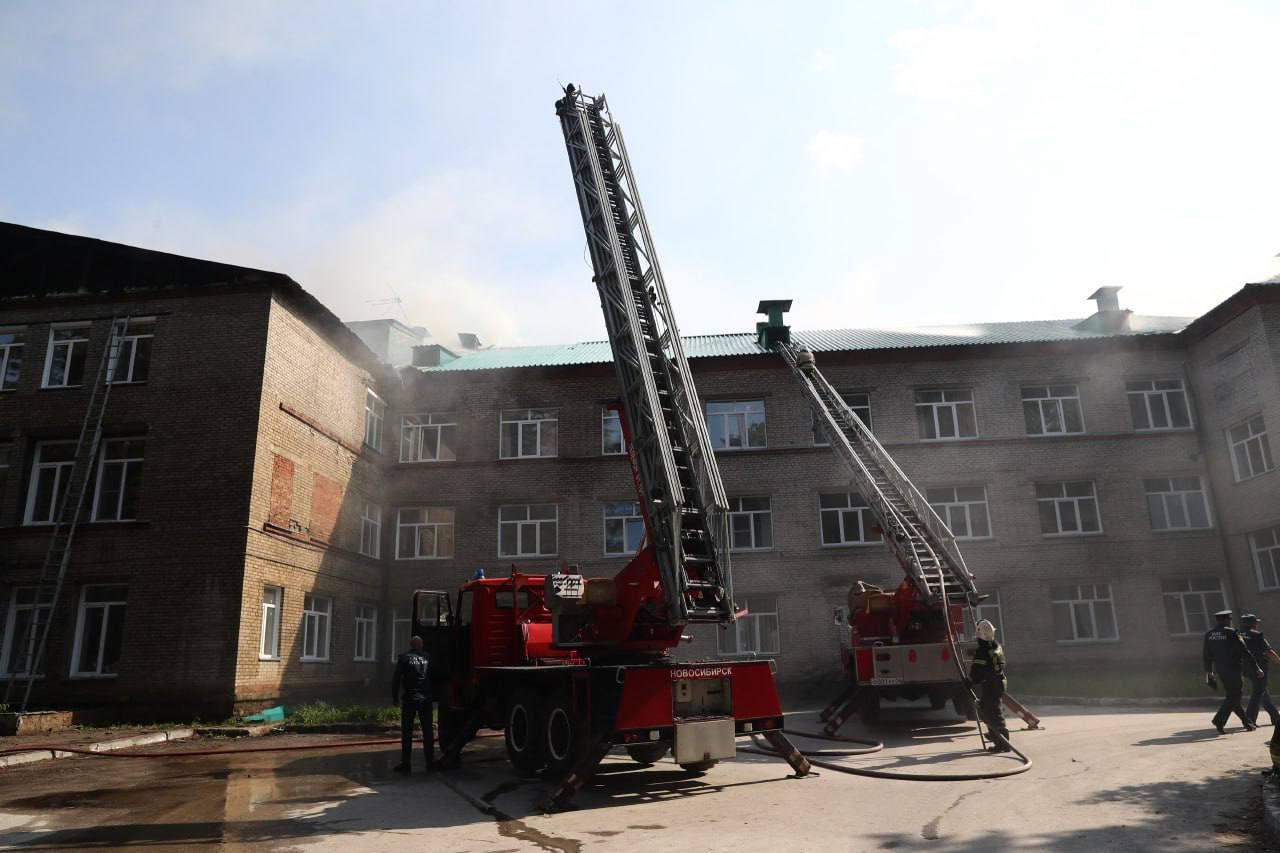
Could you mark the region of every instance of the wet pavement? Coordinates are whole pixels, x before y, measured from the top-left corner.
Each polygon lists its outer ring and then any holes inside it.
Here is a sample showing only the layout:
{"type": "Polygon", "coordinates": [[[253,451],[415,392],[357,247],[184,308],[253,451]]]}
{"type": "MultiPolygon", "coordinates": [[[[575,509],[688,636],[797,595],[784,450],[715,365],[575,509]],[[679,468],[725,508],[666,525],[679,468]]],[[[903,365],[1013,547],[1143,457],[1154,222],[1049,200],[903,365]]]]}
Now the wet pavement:
{"type": "MultiPolygon", "coordinates": [[[[1031,772],[1011,779],[936,783],[889,782],[824,771],[817,778],[789,779],[789,767],[777,760],[745,753],[703,775],[688,774],[667,760],[646,769],[617,754],[609,758],[571,811],[545,816],[535,808],[548,789],[543,781],[517,779],[505,763],[500,739],[486,739],[468,750],[464,768],[447,774],[400,776],[391,770],[399,756],[395,746],[358,746],[324,750],[232,754],[229,750],[276,745],[340,744],[368,738],[282,735],[253,741],[186,741],[147,749],[178,754],[195,748],[221,750],[225,754],[157,759],[74,758],[0,771],[0,847],[22,850],[334,850],[548,851],[681,849],[702,850],[1009,850],[1264,850],[1246,812],[1256,795],[1257,769],[1266,765],[1268,731],[1215,737],[1202,712],[1044,709],[1046,731],[1015,733],[1015,739],[1037,762],[1031,772]]],[[[841,761],[849,765],[951,773],[1009,766],[1009,760],[980,754],[971,729],[942,713],[889,716],[885,752],[841,761]]],[[[812,722],[796,715],[789,723],[799,727],[812,722]]]]}

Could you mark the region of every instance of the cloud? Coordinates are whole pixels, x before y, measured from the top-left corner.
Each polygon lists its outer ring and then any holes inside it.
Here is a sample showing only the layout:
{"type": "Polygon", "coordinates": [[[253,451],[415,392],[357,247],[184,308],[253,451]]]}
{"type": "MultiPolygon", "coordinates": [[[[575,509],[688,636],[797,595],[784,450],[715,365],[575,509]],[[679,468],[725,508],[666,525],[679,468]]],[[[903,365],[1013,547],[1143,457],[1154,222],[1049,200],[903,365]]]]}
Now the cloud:
{"type": "Polygon", "coordinates": [[[821,172],[828,173],[851,174],[862,161],[862,141],[860,137],[823,130],[816,133],[809,141],[806,148],[809,157],[821,172]]]}

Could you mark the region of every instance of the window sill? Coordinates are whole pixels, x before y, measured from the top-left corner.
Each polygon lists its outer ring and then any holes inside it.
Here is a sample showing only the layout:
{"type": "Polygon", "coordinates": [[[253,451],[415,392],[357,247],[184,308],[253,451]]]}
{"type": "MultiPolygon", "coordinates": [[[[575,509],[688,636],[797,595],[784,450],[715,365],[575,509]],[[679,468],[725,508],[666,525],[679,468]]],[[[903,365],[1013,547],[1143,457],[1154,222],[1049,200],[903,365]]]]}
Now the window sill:
{"type": "Polygon", "coordinates": [[[1025,436],[1030,439],[1046,439],[1070,437],[1078,437],[1088,435],[1087,431],[1079,431],[1075,432],[1034,433],[1029,433],[1025,436]]]}
{"type": "Polygon", "coordinates": [[[1195,426],[1189,426],[1187,427],[1148,428],[1134,428],[1134,432],[1140,434],[1178,433],[1195,432],[1195,426]]]}
{"type": "Polygon", "coordinates": [[[921,438],[919,442],[929,444],[945,444],[979,440],[982,436],[976,435],[971,436],[965,436],[938,438],[921,438]]]}
{"type": "Polygon", "coordinates": [[[393,562],[441,562],[456,559],[451,555],[447,556],[427,557],[426,556],[408,557],[395,557],[393,562]]]}
{"type": "Polygon", "coordinates": [[[1252,481],[1271,473],[1277,469],[1272,468],[1267,470],[1242,479],[1236,479],[1232,485],[1237,485],[1252,481]]]}
{"type": "Polygon", "coordinates": [[[1152,528],[1152,533],[1159,535],[1184,534],[1191,534],[1211,532],[1216,529],[1211,525],[1204,527],[1166,528],[1152,528]]]}
{"type": "Polygon", "coordinates": [[[119,674],[113,673],[108,674],[88,673],[72,673],[67,677],[71,680],[97,681],[104,680],[109,680],[117,678],[119,674]]]}
{"type": "Polygon", "coordinates": [[[267,656],[259,655],[257,659],[261,662],[280,662],[281,658],[278,656],[267,656]]]}
{"type": "Polygon", "coordinates": [[[317,658],[299,657],[299,663],[323,663],[327,664],[332,662],[331,658],[326,657],[324,658],[317,658]]]}
{"type": "Polygon", "coordinates": [[[1060,646],[1080,646],[1103,645],[1116,645],[1120,643],[1119,637],[1110,639],[1090,639],[1068,640],[1056,640],[1055,643],[1060,646]]]}
{"type": "Polygon", "coordinates": [[[353,662],[360,663],[376,663],[378,662],[376,658],[362,657],[353,657],[353,662]]]}
{"type": "Polygon", "coordinates": [[[625,457],[628,455],[625,451],[607,452],[602,451],[600,455],[602,457],[625,457]]]}
{"type": "Polygon", "coordinates": [[[14,675],[6,673],[0,673],[0,681],[10,681],[16,679],[23,681],[33,680],[36,681],[44,681],[46,677],[45,673],[37,675],[32,678],[25,674],[20,674],[14,675]]]}
{"type": "Polygon", "coordinates": [[[1099,537],[1104,535],[1104,531],[1077,532],[1051,533],[1042,533],[1042,539],[1065,539],[1078,538],[1099,537]]]}
{"type": "Polygon", "coordinates": [[[560,458],[558,454],[553,455],[535,455],[508,457],[500,456],[496,461],[503,462],[519,462],[541,460],[551,461],[560,458]]]}
{"type": "Polygon", "coordinates": [[[75,385],[53,386],[42,385],[38,390],[43,391],[76,390],[85,387],[81,385],[75,385]]]}
{"type": "Polygon", "coordinates": [[[819,546],[824,549],[834,549],[864,548],[884,545],[883,540],[878,540],[874,541],[860,541],[836,543],[823,543],[819,546]]]}
{"type": "Polygon", "coordinates": [[[400,459],[398,464],[403,465],[440,465],[453,463],[457,461],[456,459],[409,459],[411,460],[400,459]]]}

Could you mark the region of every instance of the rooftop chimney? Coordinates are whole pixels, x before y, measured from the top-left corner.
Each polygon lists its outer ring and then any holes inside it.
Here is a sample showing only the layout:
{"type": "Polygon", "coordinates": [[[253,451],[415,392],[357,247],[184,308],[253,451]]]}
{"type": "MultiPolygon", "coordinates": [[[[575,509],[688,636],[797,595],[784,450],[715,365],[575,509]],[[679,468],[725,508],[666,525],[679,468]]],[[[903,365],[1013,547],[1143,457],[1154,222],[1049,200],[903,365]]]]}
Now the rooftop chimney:
{"type": "Polygon", "coordinates": [[[412,367],[437,367],[457,359],[458,355],[438,344],[426,344],[412,347],[412,367]]]}
{"type": "Polygon", "coordinates": [[[1098,288],[1088,298],[1096,302],[1097,309],[1094,314],[1080,323],[1075,327],[1088,331],[1112,334],[1129,330],[1129,321],[1132,311],[1119,308],[1118,292],[1122,286],[1104,286],[1098,288]]]}
{"type": "Polygon", "coordinates": [[[459,332],[458,336],[462,349],[467,350],[478,350],[482,345],[478,335],[471,333],[459,332]]]}
{"type": "Polygon", "coordinates": [[[758,305],[757,313],[766,315],[768,319],[757,323],[756,329],[758,343],[765,348],[771,348],[777,342],[790,342],[790,327],[783,322],[784,314],[792,309],[792,300],[761,300],[758,305]]]}

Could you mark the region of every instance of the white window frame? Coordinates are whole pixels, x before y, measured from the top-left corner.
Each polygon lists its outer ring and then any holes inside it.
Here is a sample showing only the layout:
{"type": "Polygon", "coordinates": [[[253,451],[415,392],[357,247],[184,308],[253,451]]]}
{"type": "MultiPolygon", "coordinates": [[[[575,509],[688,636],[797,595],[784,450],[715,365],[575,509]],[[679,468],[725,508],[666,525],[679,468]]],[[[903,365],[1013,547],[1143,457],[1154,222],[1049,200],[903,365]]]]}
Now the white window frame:
{"type": "Polygon", "coordinates": [[[264,584],[261,607],[260,639],[258,659],[262,661],[280,661],[281,631],[283,604],[283,587],[264,584]],[[273,640],[270,644],[269,637],[273,640]]]}
{"type": "Polygon", "coordinates": [[[976,624],[984,619],[992,622],[997,631],[996,638],[1004,647],[1008,645],[1004,632],[1000,595],[1000,591],[990,591],[986,593],[989,597],[972,608],[966,606],[963,611],[965,629],[967,637],[976,637],[976,624]]]}
{"type": "Polygon", "coordinates": [[[21,379],[21,370],[26,361],[25,354],[27,329],[22,326],[12,326],[8,327],[0,327],[0,336],[13,335],[15,340],[7,342],[0,342],[0,392],[16,390],[17,384],[21,379]],[[6,384],[6,378],[14,358],[15,351],[21,353],[21,358],[18,365],[18,374],[15,378],[13,384],[6,384]]]}
{"type": "Polygon", "coordinates": [[[1149,477],[1143,479],[1143,487],[1148,506],[1148,511],[1151,528],[1154,532],[1172,532],[1190,530],[1213,530],[1214,524],[1211,505],[1203,477],[1198,476],[1173,477],[1149,477]],[[1191,524],[1192,511],[1192,502],[1198,497],[1206,522],[1203,526],[1191,524]],[[1157,526],[1155,514],[1153,512],[1153,500],[1157,497],[1166,522],[1165,526],[1157,526]],[[1196,489],[1176,488],[1175,483],[1180,480],[1193,480],[1198,484],[1196,489]],[[1174,526],[1171,521],[1178,511],[1186,523],[1174,526]],[[1158,484],[1163,484],[1165,488],[1160,488],[1158,484]]]}
{"type": "Polygon", "coordinates": [[[399,616],[401,611],[397,608],[392,608],[389,626],[390,630],[390,638],[389,642],[390,652],[390,662],[395,663],[402,650],[408,650],[412,629],[412,618],[399,616]],[[403,626],[404,634],[402,640],[396,632],[403,626]],[[403,645],[398,642],[398,639],[402,641],[403,645]]]}
{"type": "Polygon", "coordinates": [[[381,452],[383,438],[386,404],[379,395],[370,388],[366,388],[364,445],[377,452],[381,452]]]}
{"type": "Polygon", "coordinates": [[[1083,435],[1087,431],[1078,383],[1065,382],[1022,386],[1021,393],[1024,421],[1029,437],[1044,437],[1066,435],[1083,435]],[[1074,414],[1079,424],[1079,429],[1068,429],[1068,415],[1069,408],[1074,408],[1074,414]],[[1030,409],[1034,406],[1038,430],[1030,429],[1030,409]],[[1056,417],[1060,429],[1049,429],[1050,419],[1056,417]]]}
{"type": "Polygon", "coordinates": [[[770,495],[748,495],[728,497],[728,522],[730,545],[730,552],[758,551],[766,551],[774,548],[774,538],[772,528],[772,501],[770,495]],[[747,519],[747,529],[750,533],[751,546],[735,546],[735,522],[743,518],[747,519]],[[744,500],[764,500],[767,504],[767,509],[742,509],[744,500]],[[757,530],[757,516],[764,516],[763,527],[757,530]],[[768,543],[760,544],[758,540],[763,537],[757,534],[762,532],[768,539],[768,543]]]}
{"type": "Polygon", "coordinates": [[[453,559],[456,551],[456,509],[448,506],[411,506],[398,508],[396,516],[396,560],[446,560],[453,559]],[[405,555],[402,549],[402,531],[413,528],[414,534],[413,554],[405,555]],[[441,553],[441,533],[448,528],[448,553],[441,553]],[[406,521],[405,513],[423,513],[421,521],[406,521]],[[424,542],[428,537],[432,546],[429,552],[424,549],[424,542]],[[423,535],[430,529],[430,537],[423,535]]]}
{"type": "Polygon", "coordinates": [[[1248,533],[1248,540],[1255,570],[1255,575],[1260,591],[1280,589],[1280,524],[1248,533]]]}
{"type": "Polygon", "coordinates": [[[1260,413],[1243,420],[1227,428],[1225,432],[1235,480],[1238,483],[1266,474],[1275,468],[1274,460],[1263,415],[1260,413]],[[1232,432],[1242,427],[1249,429],[1249,434],[1244,438],[1236,441],[1232,432]],[[1243,448],[1244,458],[1248,463],[1248,471],[1243,470],[1239,452],[1243,448]],[[1249,451],[1256,449],[1260,469],[1255,467],[1254,454],[1249,451]]]}
{"type": "Polygon", "coordinates": [[[108,361],[106,382],[113,384],[140,384],[148,382],[151,362],[149,355],[146,362],[148,374],[140,379],[134,375],[137,367],[137,352],[141,340],[154,340],[154,318],[139,318],[129,320],[126,334],[122,337],[117,359],[108,361]],[[128,367],[124,372],[124,378],[116,379],[115,375],[121,358],[128,367]]]}
{"type": "MultiPolygon", "coordinates": [[[[870,396],[870,392],[854,391],[839,391],[838,393],[843,401],[860,419],[867,430],[874,433],[870,396]]],[[[813,447],[825,447],[830,446],[824,431],[819,424],[817,417],[811,413],[813,436],[813,447]]]]}
{"type": "Polygon", "coordinates": [[[922,388],[915,391],[915,407],[917,414],[917,428],[921,431],[921,441],[936,442],[961,441],[973,440],[979,437],[980,430],[976,412],[976,396],[975,389],[971,387],[942,387],[940,388],[922,388]],[[972,434],[962,434],[960,413],[966,406],[969,410],[973,428],[972,434]],[[943,435],[943,419],[941,413],[945,410],[949,411],[954,434],[950,435],[943,435]],[[922,395],[941,394],[940,400],[921,400],[922,395]],[[933,435],[928,434],[931,428],[933,435]],[[930,429],[925,429],[926,423],[930,429]]]}
{"type": "Polygon", "coordinates": [[[520,408],[500,411],[499,436],[499,459],[558,458],[558,440],[559,410],[555,408],[520,408]],[[552,440],[555,446],[550,452],[543,453],[544,432],[549,428],[552,432],[552,440]],[[508,448],[506,438],[506,428],[511,425],[515,426],[515,448],[508,448]],[[533,453],[524,453],[525,437],[531,434],[533,443],[533,453]]]}
{"type": "Polygon", "coordinates": [[[141,451],[144,455],[113,458],[107,459],[108,448],[136,441],[145,448],[145,437],[138,437],[103,439],[100,448],[93,495],[91,520],[95,522],[103,521],[112,522],[137,520],[135,516],[125,517],[126,495],[129,489],[140,489],[140,480],[145,460],[145,450],[141,451]],[[107,470],[108,466],[121,465],[124,469],[121,474],[121,486],[117,497],[113,515],[104,517],[101,503],[103,486],[107,470]]]}
{"type": "Polygon", "coordinates": [[[376,653],[376,640],[378,616],[378,608],[374,605],[362,603],[357,603],[355,607],[354,620],[354,643],[353,660],[360,662],[372,662],[377,660],[376,653]]]}
{"type": "MultiPolygon", "coordinates": [[[[115,618],[125,618],[127,614],[127,584],[91,584],[82,588],[79,602],[77,620],[69,673],[69,677],[75,679],[108,679],[117,677],[118,673],[105,673],[101,671],[104,661],[106,646],[105,641],[113,612],[117,608],[124,608],[126,612],[115,618]],[[83,633],[87,626],[86,620],[90,609],[102,609],[106,611],[100,628],[98,662],[95,670],[79,670],[81,653],[84,643],[83,633]],[[87,602],[89,589],[116,587],[126,589],[124,598],[101,602],[87,602]]],[[[121,659],[124,656],[122,647],[121,659]]]]}
{"type": "Polygon", "coordinates": [[[623,557],[634,556],[645,536],[643,515],[638,501],[607,501],[602,507],[603,529],[602,550],[606,557],[623,557]],[[622,550],[609,550],[609,532],[611,524],[615,525],[622,524],[622,550]],[[634,547],[628,547],[628,532],[632,530],[632,522],[638,522],[640,527],[639,536],[634,547]],[[628,506],[630,511],[624,514],[610,514],[611,508],[618,508],[628,506]]]}
{"type": "Polygon", "coordinates": [[[1134,419],[1134,430],[1141,432],[1182,431],[1194,429],[1195,424],[1192,412],[1190,397],[1184,381],[1181,377],[1149,380],[1131,380],[1126,382],[1126,393],[1130,404],[1131,418],[1134,417],[1135,398],[1140,396],[1148,426],[1141,426],[1134,419]],[[1187,426],[1174,426],[1174,409],[1169,396],[1174,394],[1181,394],[1183,411],[1187,421],[1187,426]],[[1157,413],[1165,420],[1167,426],[1156,426],[1157,413]]]}
{"type": "Polygon", "coordinates": [[[301,628],[302,642],[300,662],[328,662],[330,658],[332,627],[333,598],[310,593],[305,593],[304,597],[301,628]],[[314,637],[316,643],[311,642],[314,637]]]}
{"type": "Polygon", "coordinates": [[[1075,583],[1063,584],[1075,587],[1074,598],[1058,598],[1051,595],[1051,603],[1054,610],[1054,621],[1053,626],[1055,641],[1057,645],[1076,645],[1117,643],[1120,639],[1114,603],[1114,594],[1108,581],[1100,583],[1075,583]],[[1059,605],[1067,605],[1073,638],[1069,640],[1065,639],[1057,639],[1057,609],[1059,605]],[[1098,627],[1097,608],[1105,604],[1110,610],[1112,625],[1115,631],[1115,636],[1103,637],[1098,636],[1098,627]],[[1077,608],[1081,608],[1080,612],[1087,612],[1093,636],[1080,636],[1076,620],[1077,608]],[[1106,597],[1100,597],[1097,590],[1101,587],[1106,587],[1106,597]],[[1085,587],[1092,590],[1091,597],[1085,597],[1085,587]]]}
{"type": "Polygon", "coordinates": [[[607,407],[602,407],[601,424],[601,456],[627,455],[625,433],[622,426],[621,411],[607,407]],[[608,425],[611,421],[617,424],[618,450],[610,450],[606,441],[608,435],[608,425]]]}
{"type": "Polygon", "coordinates": [[[1169,612],[1167,603],[1171,600],[1176,601],[1182,621],[1183,631],[1169,630],[1169,636],[1178,637],[1200,636],[1213,625],[1213,613],[1230,606],[1226,589],[1220,577],[1207,576],[1180,576],[1160,578],[1162,599],[1165,603],[1166,628],[1171,628],[1168,624],[1169,612]],[[1203,619],[1199,625],[1191,626],[1191,614],[1187,606],[1188,600],[1199,599],[1199,608],[1193,612],[1203,619]],[[1211,581],[1217,584],[1216,589],[1203,586],[1199,589],[1193,589],[1197,581],[1211,581]],[[1179,582],[1185,589],[1171,590],[1164,588],[1172,582],[1179,582]],[[1211,601],[1209,597],[1217,595],[1218,600],[1211,601]]]}
{"type": "Polygon", "coordinates": [[[738,600],[738,605],[747,609],[747,615],[738,618],[728,630],[716,632],[718,654],[728,657],[748,657],[781,655],[781,628],[779,595],[753,595],[738,600]],[[770,624],[773,628],[771,635],[774,641],[774,648],[763,648],[770,633],[761,629],[770,624]],[[732,630],[734,639],[733,647],[726,649],[726,640],[732,630]],[[752,608],[752,601],[761,602],[759,606],[767,609],[752,608]],[[749,648],[743,648],[743,639],[748,640],[749,648]]]}
{"type": "Polygon", "coordinates": [[[74,464],[74,459],[56,462],[42,462],[41,458],[47,448],[53,446],[68,446],[74,450],[75,441],[45,441],[37,443],[34,451],[26,505],[24,509],[24,526],[43,526],[55,524],[58,508],[61,501],[60,495],[67,488],[74,464]],[[35,503],[39,489],[40,470],[50,468],[55,469],[54,482],[51,498],[53,503],[52,514],[48,520],[35,520],[35,503]]]}
{"type": "Polygon", "coordinates": [[[359,554],[376,559],[380,558],[382,508],[377,504],[364,498],[362,510],[359,554]]]}
{"type": "Polygon", "coordinates": [[[418,413],[403,415],[401,421],[400,462],[405,464],[449,462],[456,461],[457,420],[453,413],[418,413]],[[442,447],[447,454],[442,456],[442,447]],[[445,435],[446,428],[450,432],[445,435]]]}
{"type": "Polygon", "coordinates": [[[768,449],[767,426],[767,409],[763,398],[758,399],[714,400],[704,401],[704,415],[713,450],[729,452],[768,449]],[[763,441],[752,444],[751,428],[754,424],[760,425],[763,441]],[[722,443],[716,444],[717,429],[712,424],[714,418],[722,421],[719,432],[723,439],[722,443]],[[740,440],[740,444],[734,445],[730,429],[731,419],[740,440]],[[712,412],[713,406],[720,410],[712,412]]]}
{"type": "Polygon", "coordinates": [[[518,557],[552,557],[557,555],[560,538],[558,522],[558,504],[512,504],[498,507],[498,558],[518,557]],[[504,525],[515,526],[516,552],[503,552],[502,535],[504,525]],[[556,547],[548,551],[543,551],[543,526],[549,522],[553,525],[556,547]],[[535,550],[526,552],[523,548],[524,529],[529,526],[534,527],[535,550]],[[552,507],[552,518],[531,518],[534,509],[552,507]],[[504,515],[513,515],[520,510],[524,510],[525,518],[504,518],[504,515]]]}
{"type": "Polygon", "coordinates": [[[81,387],[85,378],[81,375],[81,381],[73,385],[65,380],[69,380],[76,346],[82,345],[86,348],[82,373],[88,373],[87,358],[93,324],[86,322],[79,323],[53,324],[50,329],[42,380],[42,388],[68,388],[81,387]],[[62,383],[50,384],[55,349],[67,345],[66,374],[62,383]],[[56,339],[56,333],[63,331],[82,331],[84,336],[60,341],[56,339]]]}
{"type": "Polygon", "coordinates": [[[1040,497],[1037,492],[1037,504],[1052,503],[1054,508],[1057,532],[1046,532],[1042,529],[1040,534],[1044,537],[1060,537],[1101,535],[1104,531],[1095,480],[1073,480],[1035,483],[1035,487],[1038,493],[1039,487],[1056,486],[1061,487],[1062,495],[1050,497],[1040,497]],[[1098,530],[1083,530],[1083,516],[1080,510],[1082,502],[1092,501],[1098,526],[1098,530]],[[1063,507],[1067,504],[1071,504],[1076,518],[1077,530],[1064,530],[1063,522],[1064,518],[1063,507]],[[1067,495],[1068,486],[1088,482],[1090,489],[1089,495],[1067,495]]]}
{"type": "Polygon", "coordinates": [[[830,492],[818,494],[819,526],[819,540],[822,548],[840,548],[874,546],[882,543],[884,536],[871,534],[872,529],[879,526],[874,514],[867,501],[855,492],[830,492]],[[839,530],[840,540],[836,542],[827,542],[825,536],[826,527],[824,522],[827,514],[834,514],[839,530]],[[847,539],[847,514],[856,514],[861,533],[872,538],[847,539]],[[823,506],[824,499],[835,499],[844,498],[843,506],[823,506]]]}
{"type": "MultiPolygon", "coordinates": [[[[20,655],[23,661],[29,660],[28,653],[34,654],[34,645],[38,644],[41,627],[48,622],[52,612],[52,590],[46,588],[45,601],[37,603],[36,596],[40,588],[36,586],[17,586],[12,590],[4,628],[3,645],[0,649],[0,678],[20,677],[25,678],[31,674],[26,671],[14,672],[15,655],[20,655]],[[31,612],[31,619],[35,619],[36,631],[29,635],[29,640],[32,645],[25,652],[16,646],[23,640],[17,630],[18,615],[21,612],[31,612]],[[31,594],[32,599],[31,603],[19,603],[19,596],[24,593],[31,594]]],[[[35,676],[38,680],[44,677],[44,672],[37,672],[35,676]]]]}
{"type": "Polygon", "coordinates": [[[994,538],[988,491],[985,485],[963,485],[925,488],[926,500],[951,531],[957,540],[982,540],[994,538]],[[982,507],[987,530],[985,534],[974,536],[974,509],[977,505],[982,507]],[[982,500],[961,500],[959,494],[962,489],[980,489],[982,493],[982,500]],[[944,492],[951,492],[952,500],[934,500],[930,494],[944,492]],[[963,535],[956,533],[956,519],[964,519],[966,533],[963,535]]]}

